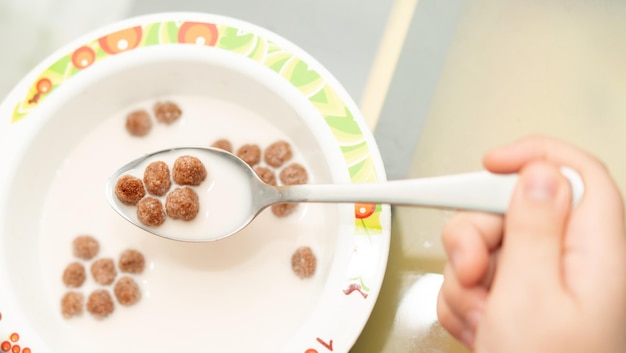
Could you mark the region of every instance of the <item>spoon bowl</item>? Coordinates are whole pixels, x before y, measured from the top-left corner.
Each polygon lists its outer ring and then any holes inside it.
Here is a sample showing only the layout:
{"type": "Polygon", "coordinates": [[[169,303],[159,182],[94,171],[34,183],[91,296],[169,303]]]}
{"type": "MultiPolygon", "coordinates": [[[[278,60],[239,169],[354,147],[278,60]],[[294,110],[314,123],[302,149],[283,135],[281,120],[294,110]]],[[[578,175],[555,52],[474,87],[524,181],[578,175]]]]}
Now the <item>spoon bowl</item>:
{"type": "MultiPolygon", "coordinates": [[[[147,154],[126,164],[109,177],[106,187],[106,197],[113,209],[127,220],[141,228],[156,235],[175,240],[198,242],[218,240],[235,233],[242,229],[253,220],[262,209],[258,205],[277,198],[278,191],[261,181],[254,171],[242,160],[233,154],[217,148],[185,147],[178,147],[147,154]],[[197,193],[200,206],[199,214],[191,221],[170,219],[158,226],[153,226],[142,223],[138,218],[136,206],[127,205],[116,196],[115,190],[118,179],[125,174],[143,179],[144,171],[149,164],[156,161],[163,161],[171,168],[175,160],[182,156],[193,156],[200,159],[208,171],[208,179],[198,186],[191,186],[197,193]]],[[[146,195],[159,199],[164,206],[168,198],[146,195]]],[[[172,189],[184,186],[172,185],[172,189]]]]}
{"type": "MultiPolygon", "coordinates": [[[[518,174],[495,174],[485,171],[433,177],[390,181],[378,183],[348,184],[309,184],[282,186],[274,186],[264,183],[248,164],[233,154],[217,148],[207,147],[178,147],[150,153],[128,163],[115,172],[108,180],[106,187],[106,197],[113,209],[123,217],[140,228],[159,236],[179,241],[202,242],[219,240],[236,233],[248,225],[264,209],[272,204],[302,202],[345,203],[381,203],[397,205],[472,210],[499,213],[505,213],[518,178],[518,174]],[[172,166],[175,159],[183,156],[192,156],[200,159],[208,171],[208,177],[201,185],[191,187],[197,192],[199,201],[199,213],[192,221],[168,220],[157,226],[146,225],[139,220],[136,207],[124,204],[115,194],[117,180],[124,175],[131,175],[141,179],[146,166],[153,162],[162,161],[172,166]]],[[[570,181],[574,204],[578,203],[584,191],[582,179],[574,170],[564,167],[561,172],[570,181]]],[[[167,210],[167,197],[164,202],[167,210]]]]}

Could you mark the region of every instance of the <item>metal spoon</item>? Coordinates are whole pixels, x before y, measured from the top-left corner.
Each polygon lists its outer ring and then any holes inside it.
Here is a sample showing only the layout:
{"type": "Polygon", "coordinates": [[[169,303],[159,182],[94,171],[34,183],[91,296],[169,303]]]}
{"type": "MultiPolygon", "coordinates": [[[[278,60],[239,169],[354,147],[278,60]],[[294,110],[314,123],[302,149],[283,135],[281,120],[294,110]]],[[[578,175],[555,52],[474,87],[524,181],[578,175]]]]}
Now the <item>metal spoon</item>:
{"type": "MultiPolygon", "coordinates": [[[[286,186],[272,186],[262,182],[253,169],[238,157],[221,149],[198,147],[181,147],[154,152],[139,158],[123,166],[110,177],[106,186],[106,197],[113,209],[130,222],[147,231],[166,238],[183,241],[201,242],[218,240],[229,236],[244,228],[266,207],[273,204],[295,202],[350,203],[375,203],[484,211],[498,213],[506,212],[518,175],[514,174],[495,174],[484,171],[435,177],[400,180],[376,183],[346,184],[310,184],[286,186]],[[205,165],[209,175],[202,185],[195,187],[200,199],[200,213],[191,221],[168,219],[160,226],[148,226],[138,221],[136,207],[123,204],[115,195],[115,185],[121,175],[130,174],[143,179],[143,170],[149,162],[164,161],[171,167],[175,159],[183,154],[198,157],[205,165]]],[[[574,205],[582,198],[584,187],[581,177],[574,171],[563,167],[562,172],[572,186],[574,205]]]]}

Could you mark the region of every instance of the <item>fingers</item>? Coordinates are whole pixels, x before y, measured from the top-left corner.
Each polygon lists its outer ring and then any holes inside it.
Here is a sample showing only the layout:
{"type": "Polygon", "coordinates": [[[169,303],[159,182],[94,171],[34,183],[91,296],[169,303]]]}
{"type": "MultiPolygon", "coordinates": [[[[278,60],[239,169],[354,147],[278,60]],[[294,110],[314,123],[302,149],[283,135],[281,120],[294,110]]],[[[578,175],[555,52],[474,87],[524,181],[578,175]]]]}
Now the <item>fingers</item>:
{"type": "Polygon", "coordinates": [[[480,285],[478,284],[488,285],[494,265],[490,254],[501,244],[503,229],[503,217],[494,214],[474,212],[466,212],[458,214],[448,222],[442,233],[442,241],[455,275],[463,286],[467,286],[480,285]]]}
{"type": "Polygon", "coordinates": [[[496,281],[516,282],[516,286],[528,287],[529,284],[538,284],[538,288],[546,288],[555,284],[563,283],[562,270],[563,241],[570,208],[571,192],[568,182],[562,175],[559,169],[551,163],[541,161],[528,164],[521,170],[519,180],[513,195],[505,220],[505,237],[502,244],[502,251],[496,281]]]}
{"type": "Polygon", "coordinates": [[[444,272],[445,279],[438,296],[437,311],[440,323],[456,338],[470,348],[473,343],[473,338],[484,309],[487,291],[484,287],[478,286],[469,288],[464,286],[460,283],[451,267],[447,266],[444,272]]]}
{"type": "Polygon", "coordinates": [[[452,335],[467,346],[472,348],[475,331],[483,311],[487,294],[495,264],[495,257],[502,239],[503,223],[502,217],[493,214],[468,212],[458,214],[449,221],[442,234],[444,247],[450,260],[444,272],[444,282],[439,293],[437,311],[440,322],[452,335]]]}
{"type": "MultiPolygon", "coordinates": [[[[624,225],[624,209],[621,194],[605,166],[594,157],[569,144],[547,138],[534,136],[492,151],[486,154],[483,162],[486,168],[494,172],[501,173],[517,172],[525,165],[533,161],[541,160],[550,162],[560,166],[567,166],[577,171],[581,176],[585,185],[585,190],[582,200],[572,211],[564,246],[564,251],[568,256],[565,263],[572,268],[575,277],[603,280],[597,273],[614,273],[618,269],[624,267],[624,263],[616,260],[625,258],[626,240],[624,225]]],[[[593,282],[590,286],[590,290],[595,290],[593,282]]]]}
{"type": "Polygon", "coordinates": [[[455,338],[466,346],[471,349],[473,345],[474,338],[472,332],[473,332],[461,317],[456,315],[450,308],[444,297],[443,292],[444,287],[442,285],[442,289],[439,294],[437,304],[437,314],[440,324],[455,338]]]}

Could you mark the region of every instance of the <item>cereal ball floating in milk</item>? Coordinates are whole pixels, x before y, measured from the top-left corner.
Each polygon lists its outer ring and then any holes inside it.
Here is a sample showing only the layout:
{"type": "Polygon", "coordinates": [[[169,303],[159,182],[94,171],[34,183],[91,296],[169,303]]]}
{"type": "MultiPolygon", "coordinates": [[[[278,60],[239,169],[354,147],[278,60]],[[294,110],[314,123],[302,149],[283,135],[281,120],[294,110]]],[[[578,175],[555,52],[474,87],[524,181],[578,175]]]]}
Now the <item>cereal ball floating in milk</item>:
{"type": "Polygon", "coordinates": [[[189,185],[196,186],[202,183],[207,177],[207,171],[203,163],[197,157],[185,155],[177,158],[174,163],[172,174],[175,182],[180,185],[189,185]]]}
{"type": "Polygon", "coordinates": [[[294,212],[297,207],[297,203],[278,203],[280,204],[275,204],[271,206],[271,210],[274,215],[281,218],[283,217],[287,217],[289,215],[294,212]]]}
{"type": "Polygon", "coordinates": [[[107,290],[103,289],[99,289],[94,291],[89,295],[86,306],[87,311],[97,318],[104,318],[110,315],[114,310],[114,305],[113,300],[110,294],[107,290]]]}
{"type": "Polygon", "coordinates": [[[72,243],[73,247],[73,255],[83,260],[90,260],[98,254],[99,250],[99,244],[97,240],[91,236],[87,235],[82,235],[75,238],[72,243]]]}
{"type": "Polygon", "coordinates": [[[142,199],[137,205],[137,217],[140,222],[145,225],[150,226],[158,226],[164,223],[165,219],[165,213],[163,205],[159,199],[150,196],[142,199]]]}
{"type": "Polygon", "coordinates": [[[119,279],[114,288],[114,292],[115,296],[120,304],[125,306],[129,306],[134,304],[139,301],[141,297],[141,293],[138,284],[131,278],[126,276],[119,279]]]}
{"type": "Polygon", "coordinates": [[[264,162],[273,167],[279,167],[292,158],[292,152],[291,147],[289,143],[285,141],[278,141],[273,143],[265,149],[264,156],[264,162]]]}
{"type": "Polygon", "coordinates": [[[317,262],[316,258],[312,251],[310,247],[305,246],[297,248],[292,257],[292,268],[294,272],[299,278],[303,279],[312,277],[315,273],[317,262]]]}
{"type": "Polygon", "coordinates": [[[228,152],[231,153],[233,152],[233,148],[232,144],[229,140],[225,139],[217,139],[211,146],[211,147],[218,148],[228,152]]]}
{"type": "Polygon", "coordinates": [[[92,275],[94,279],[98,284],[105,285],[110,285],[115,279],[117,272],[114,261],[109,258],[105,258],[94,261],[91,266],[90,270],[92,275]]]}
{"type": "Polygon", "coordinates": [[[161,161],[157,161],[151,163],[145,168],[143,180],[146,190],[151,194],[157,196],[164,196],[169,190],[171,186],[171,182],[170,171],[168,166],[165,162],[161,161]]]}
{"type": "Polygon", "coordinates": [[[183,219],[181,220],[189,221],[195,218],[199,211],[199,199],[197,193],[189,187],[185,187],[181,188],[177,188],[167,195],[165,208],[168,216],[174,219],[183,219]]]}
{"type": "Polygon", "coordinates": [[[67,287],[76,288],[80,287],[85,282],[86,278],[86,272],[85,268],[81,263],[77,262],[73,262],[68,265],[65,269],[63,273],[63,282],[67,287]]]}
{"type": "Polygon", "coordinates": [[[267,184],[275,186],[277,185],[277,179],[275,173],[269,168],[261,166],[257,166],[253,168],[255,172],[262,181],[267,184]]]}
{"type": "Polygon", "coordinates": [[[143,110],[138,110],[132,112],[127,115],[126,120],[126,128],[129,133],[133,136],[142,137],[148,134],[152,127],[152,121],[150,116],[147,111],[143,110]]]}
{"type": "Polygon", "coordinates": [[[83,311],[84,299],[83,294],[79,292],[75,292],[71,291],[64,294],[61,300],[61,311],[64,318],[70,318],[81,315],[83,311]]]}
{"type": "Polygon", "coordinates": [[[290,185],[303,184],[307,183],[308,179],[308,175],[306,169],[301,165],[297,163],[292,163],[281,170],[279,176],[281,181],[283,185],[290,185]]]}
{"type": "Polygon", "coordinates": [[[154,106],[154,113],[157,121],[163,123],[167,124],[171,124],[180,118],[182,114],[180,107],[176,104],[172,102],[167,101],[165,102],[157,102],[154,106]]]}
{"type": "Polygon", "coordinates": [[[236,155],[246,163],[251,166],[253,166],[259,163],[261,159],[261,150],[258,144],[245,144],[238,149],[236,155]]]}
{"type": "Polygon", "coordinates": [[[121,202],[127,205],[136,205],[145,195],[145,191],[144,186],[142,180],[136,177],[129,175],[122,175],[118,180],[116,184],[115,190],[115,194],[121,202]]]}
{"type": "Polygon", "coordinates": [[[121,272],[131,273],[136,274],[142,273],[145,267],[145,260],[144,255],[140,252],[136,250],[132,249],[128,249],[121,254],[118,262],[118,266],[121,272]]]}

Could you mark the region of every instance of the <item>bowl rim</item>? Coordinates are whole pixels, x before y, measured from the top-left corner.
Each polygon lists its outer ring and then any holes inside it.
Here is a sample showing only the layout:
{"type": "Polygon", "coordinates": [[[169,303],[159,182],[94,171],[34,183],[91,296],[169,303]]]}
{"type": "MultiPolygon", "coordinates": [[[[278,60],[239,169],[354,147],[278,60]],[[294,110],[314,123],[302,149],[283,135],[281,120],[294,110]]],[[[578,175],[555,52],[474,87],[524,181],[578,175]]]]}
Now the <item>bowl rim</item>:
{"type": "MultiPolygon", "coordinates": [[[[276,33],[245,21],[221,15],[193,12],[163,12],[129,18],[99,28],[80,37],[57,50],[44,59],[21,80],[0,104],[0,147],[8,151],[20,150],[40,127],[46,116],[38,108],[47,100],[54,96],[54,90],[82,71],[94,67],[97,62],[113,56],[118,57],[136,48],[153,45],[200,45],[227,50],[250,58],[258,64],[271,68],[267,53],[256,57],[255,48],[246,51],[235,47],[220,46],[220,41],[228,31],[253,35],[255,39],[279,50],[295,65],[303,65],[315,78],[309,87],[293,85],[305,95],[326,121],[342,150],[351,183],[386,181],[383,162],[372,134],[369,130],[356,104],[336,78],[316,60],[296,45],[276,33]],[[143,31],[141,39],[133,46],[116,52],[107,52],[103,47],[105,40],[124,31],[137,30],[143,31]],[[187,24],[215,34],[215,38],[206,38],[204,43],[179,43],[185,39],[181,29],[187,24]],[[148,42],[143,35],[151,29],[150,25],[175,31],[176,38],[169,37],[164,41],[148,42]],[[337,107],[330,113],[316,101],[315,95],[320,92],[332,96],[338,107],[344,110],[344,116],[334,116],[337,107]],[[74,66],[69,75],[50,77],[45,76],[61,62],[74,66]],[[86,61],[75,61],[81,49],[85,51],[86,61]]],[[[347,351],[353,346],[368,320],[378,297],[386,269],[390,244],[390,230],[391,210],[389,205],[376,205],[374,213],[366,216],[355,214],[353,239],[355,248],[363,245],[362,238],[375,239],[374,258],[356,258],[350,260],[349,271],[340,289],[347,304],[338,310],[338,317],[345,311],[358,310],[360,315],[356,318],[341,317],[327,322],[302,345],[302,352],[321,352],[326,350],[347,351]],[[358,271],[354,266],[363,266],[368,261],[367,276],[354,276],[358,271]],[[346,322],[352,325],[346,337],[337,337],[339,331],[346,332],[346,322]]],[[[4,324],[13,326],[15,331],[28,331],[26,321],[19,313],[3,310],[11,315],[3,317],[4,324]]],[[[5,213],[6,190],[10,187],[8,178],[0,178],[0,215],[5,213]]],[[[19,161],[19,153],[0,154],[0,161],[14,167],[19,161]]],[[[291,82],[284,72],[275,70],[278,75],[291,82]]],[[[0,251],[4,250],[1,238],[0,251]]]]}

